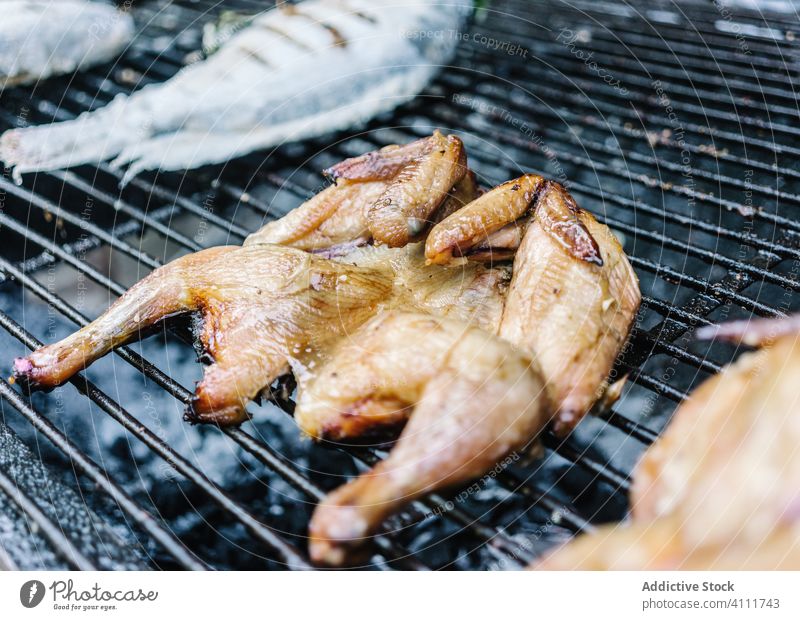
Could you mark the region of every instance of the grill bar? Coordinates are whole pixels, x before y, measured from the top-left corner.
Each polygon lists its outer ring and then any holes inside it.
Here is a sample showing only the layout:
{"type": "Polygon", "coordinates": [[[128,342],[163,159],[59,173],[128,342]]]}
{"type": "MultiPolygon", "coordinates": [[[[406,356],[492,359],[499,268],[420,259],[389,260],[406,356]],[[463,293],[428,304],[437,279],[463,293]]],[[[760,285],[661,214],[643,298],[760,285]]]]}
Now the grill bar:
{"type": "MultiPolygon", "coordinates": [[[[700,203],[712,205],[738,214],[742,208],[741,204],[684,186],[670,183],[644,173],[636,174],[627,169],[619,169],[581,155],[573,154],[574,146],[568,145],[566,150],[558,151],[558,159],[593,171],[597,171],[646,188],[657,188],[668,194],[674,194],[700,203]]],[[[761,205],[755,205],[750,216],[781,227],[788,230],[800,231],[800,222],[762,210],[761,205]]],[[[721,186],[742,187],[741,183],[737,181],[732,185],[725,178],[691,168],[684,171],[688,176],[704,177],[717,183],[721,186]]],[[[510,132],[494,123],[493,130],[502,132],[504,138],[511,140],[513,144],[528,144],[530,149],[541,150],[541,147],[510,132]]],[[[675,164],[669,164],[659,159],[639,155],[634,157],[647,161],[654,169],[665,168],[674,168],[675,164]]],[[[796,194],[778,196],[776,197],[796,201],[800,199],[796,194]]],[[[452,112],[445,110],[441,113],[447,117],[453,118],[452,112]]],[[[754,186],[751,191],[755,193],[759,190],[759,186],[754,186]]],[[[592,147],[592,142],[588,141],[585,146],[592,147]]],[[[604,147],[600,148],[604,151],[609,151],[604,147]]],[[[547,131],[549,137],[553,132],[547,131]]],[[[496,121],[501,119],[495,115],[496,121]]],[[[559,136],[554,134],[556,141],[559,136]]],[[[584,145],[582,139],[579,144],[584,145]]]]}
{"type": "MultiPolygon", "coordinates": [[[[683,23],[673,24],[667,21],[659,21],[657,31],[653,28],[652,23],[644,19],[635,20],[637,25],[644,25],[651,28],[656,36],[662,37],[665,30],[675,35],[664,39],[669,42],[687,40],[687,26],[702,39],[706,52],[729,49],[741,53],[741,45],[735,33],[717,29],[715,24],[721,20],[722,16],[717,10],[709,11],[710,20],[701,15],[706,6],[701,3],[693,3],[689,16],[678,5],[673,3],[671,8],[675,8],[683,18],[683,23]]],[[[797,43],[786,40],[780,42],[763,43],[757,37],[747,41],[748,47],[765,55],[774,57],[785,67],[791,66],[793,58],[797,55],[797,43]]],[[[594,18],[595,22],[615,32],[626,27],[630,27],[630,21],[626,21],[629,15],[617,15],[599,10],[597,6],[586,2],[570,2],[572,10],[587,14],[599,14],[603,20],[599,22],[594,18]]],[[[736,7],[736,19],[756,25],[764,25],[768,20],[766,12],[748,13],[745,7],[736,7]]],[[[550,7],[570,8],[570,4],[547,2],[550,7]]],[[[791,23],[776,21],[780,28],[786,29],[791,23]]],[[[609,7],[608,3],[604,3],[603,9],[609,7]]]]}
{"type": "MultiPolygon", "coordinates": [[[[664,89],[670,96],[670,103],[678,114],[687,130],[704,137],[718,137],[742,144],[744,136],[733,132],[685,121],[686,116],[698,117],[701,121],[715,120],[731,124],[742,129],[748,128],[753,129],[755,133],[763,129],[769,129],[771,134],[785,134],[789,137],[796,136],[800,130],[782,123],[770,121],[768,125],[762,120],[748,116],[721,112],[712,108],[703,107],[674,98],[675,92],[687,94],[687,89],[672,86],[670,82],[664,82],[664,89]]],[[[659,108],[651,82],[640,80],[635,83],[644,89],[647,95],[632,90],[623,97],[613,89],[604,88],[585,77],[581,72],[582,63],[568,61],[559,65],[553,65],[552,73],[556,81],[560,81],[562,71],[573,83],[579,87],[582,95],[589,95],[592,106],[602,106],[604,98],[612,98],[619,102],[620,113],[628,115],[632,111],[631,102],[644,107],[659,108]]],[[[775,153],[797,154],[800,150],[790,145],[748,136],[747,147],[760,147],[775,153]]],[[[478,61],[492,59],[488,53],[475,50],[465,50],[465,54],[471,59],[478,61]]],[[[534,75],[529,65],[509,67],[509,73],[530,76],[534,75]]],[[[695,99],[701,94],[714,100],[720,96],[716,93],[702,93],[698,91],[690,91],[695,99]]],[[[581,96],[574,95],[570,97],[585,106],[588,102],[581,96]]],[[[797,114],[797,110],[787,108],[781,112],[785,115],[797,114]]],[[[642,118],[655,119],[662,125],[665,119],[647,115],[642,118]]],[[[506,36],[503,32],[497,36],[506,36]]],[[[552,42],[552,46],[561,44],[552,42]]],[[[542,76],[535,76],[540,80],[542,76]]],[[[534,91],[538,91],[538,84],[534,91]]]]}

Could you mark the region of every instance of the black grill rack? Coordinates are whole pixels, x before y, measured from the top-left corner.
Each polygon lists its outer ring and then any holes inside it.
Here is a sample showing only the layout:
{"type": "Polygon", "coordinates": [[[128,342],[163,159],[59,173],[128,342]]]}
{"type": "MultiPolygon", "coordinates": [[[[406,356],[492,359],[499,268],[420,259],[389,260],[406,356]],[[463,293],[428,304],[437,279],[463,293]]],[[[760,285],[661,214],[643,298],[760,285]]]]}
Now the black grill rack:
{"type": "MultiPolygon", "coordinates": [[[[703,2],[605,2],[497,0],[477,16],[460,38],[457,58],[418,99],[351,137],[333,136],[185,174],[141,175],[119,190],[122,173],[105,165],[25,177],[22,186],[0,177],[0,299],[37,299],[70,329],[91,320],[44,281],[52,269],[67,267],[79,278],[117,297],[128,286],[86,257],[103,250],[133,260],[139,277],[179,253],[200,250],[208,237],[237,244],[264,221],[281,215],[320,188],[319,170],[336,161],[388,143],[409,141],[438,127],[462,136],[481,180],[488,186],[532,169],[563,181],[579,202],[619,234],[641,281],[644,302],[634,333],[616,371],[630,377],[623,399],[598,418],[586,420],[566,442],[546,434],[544,457],[516,462],[480,487],[500,498],[487,508],[465,491],[418,501],[376,538],[374,564],[381,568],[512,567],[524,566],[549,546],[603,521],[624,519],[631,467],[691,388],[734,357],[733,347],[695,343],[690,336],[696,327],[731,318],[780,315],[796,309],[800,255],[798,108],[794,82],[800,72],[800,28],[794,12],[763,12],[703,2]],[[443,522],[423,543],[413,534],[430,521],[443,522]],[[518,509],[512,516],[497,513],[510,502],[518,509]]],[[[263,4],[244,0],[135,3],[140,34],[118,64],[0,94],[0,128],[65,119],[105,103],[118,93],[166,79],[197,56],[200,26],[225,8],[255,11],[263,4]]],[[[121,481],[75,440],[53,410],[52,396],[25,397],[5,379],[0,380],[4,419],[32,442],[44,437],[61,457],[45,456],[55,467],[71,470],[88,503],[97,495],[113,508],[105,518],[125,524],[154,567],[198,569],[236,566],[181,535],[182,530],[153,500],[145,502],[129,481],[121,481]]],[[[164,462],[188,496],[243,532],[230,545],[262,559],[264,567],[310,568],[302,539],[214,480],[203,465],[165,440],[123,399],[82,374],[72,379],[70,388],[120,425],[128,437],[164,462]]],[[[230,453],[260,468],[253,474],[271,485],[282,479],[310,507],[333,485],[311,467],[300,465],[255,426],[203,431],[222,435],[230,453]]],[[[66,567],[103,567],[101,558],[84,555],[66,521],[18,489],[12,476],[0,467],[0,490],[66,567]]],[[[191,392],[159,363],[132,345],[114,354],[179,403],[187,403],[191,392]]],[[[26,320],[23,305],[8,304],[0,315],[6,341],[32,349],[40,345],[39,322],[26,320]]],[[[383,454],[378,448],[346,451],[356,464],[369,465],[383,454]]],[[[293,410],[286,385],[273,399],[288,414],[293,410]]],[[[163,338],[171,345],[185,335],[178,326],[163,338]]]]}

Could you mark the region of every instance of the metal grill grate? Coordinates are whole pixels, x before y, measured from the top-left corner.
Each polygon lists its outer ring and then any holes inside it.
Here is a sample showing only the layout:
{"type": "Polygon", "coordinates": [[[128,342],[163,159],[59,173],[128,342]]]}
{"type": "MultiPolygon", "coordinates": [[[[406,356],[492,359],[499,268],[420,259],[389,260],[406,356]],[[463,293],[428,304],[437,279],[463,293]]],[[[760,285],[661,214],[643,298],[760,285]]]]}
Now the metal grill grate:
{"type": "MultiPolygon", "coordinates": [[[[733,348],[699,346],[690,339],[694,327],[751,314],[771,316],[797,309],[800,242],[797,95],[792,86],[800,71],[796,22],[789,15],[696,2],[624,3],[503,0],[492,3],[464,33],[443,33],[461,38],[457,59],[420,98],[347,140],[327,139],[184,174],[141,175],[120,191],[120,173],[105,165],[26,177],[22,187],[0,177],[0,303],[0,343],[7,359],[90,320],[83,291],[91,289],[107,303],[150,270],[179,254],[224,242],[238,243],[265,220],[277,217],[320,188],[318,171],[338,160],[388,143],[409,141],[439,127],[461,135],[484,185],[491,185],[532,169],[564,181],[579,202],[619,234],[641,281],[644,302],[631,342],[617,370],[632,378],[623,398],[600,419],[586,420],[566,442],[546,435],[544,458],[524,459],[464,491],[415,503],[377,538],[375,564],[382,568],[503,567],[524,565],[547,547],[598,522],[624,518],[629,475],[638,455],[657,435],[690,388],[731,359],[733,348]],[[73,289],[58,290],[66,273],[73,289]]],[[[114,354],[131,368],[110,362],[76,377],[61,391],[28,399],[0,379],[3,417],[29,444],[45,437],[44,460],[69,474],[94,512],[122,531],[132,550],[156,567],[309,567],[303,536],[311,506],[342,479],[335,471],[353,472],[381,457],[380,450],[348,450],[346,455],[297,442],[289,420],[269,405],[253,408],[254,423],[241,429],[185,428],[160,417],[189,399],[193,365],[186,356],[186,333],[177,325],[154,343],[122,348],[114,354]],[[121,380],[143,382],[149,403],[119,387],[121,380]],[[226,467],[244,468],[248,481],[228,474],[226,467]],[[160,458],[162,471],[143,466],[160,458]],[[170,473],[154,483],[151,472],[170,473]]],[[[0,128],[63,119],[104,104],[117,93],[167,78],[196,56],[200,25],[224,8],[209,0],[136,3],[135,14],[142,33],[118,64],[0,95],[0,128]]],[[[0,461],[0,491],[63,563],[78,568],[105,567],[102,553],[84,554],[67,519],[19,491],[0,461]]],[[[290,414],[289,385],[273,402],[290,414]]],[[[224,6],[256,11],[262,3],[238,0],[224,6]]]]}

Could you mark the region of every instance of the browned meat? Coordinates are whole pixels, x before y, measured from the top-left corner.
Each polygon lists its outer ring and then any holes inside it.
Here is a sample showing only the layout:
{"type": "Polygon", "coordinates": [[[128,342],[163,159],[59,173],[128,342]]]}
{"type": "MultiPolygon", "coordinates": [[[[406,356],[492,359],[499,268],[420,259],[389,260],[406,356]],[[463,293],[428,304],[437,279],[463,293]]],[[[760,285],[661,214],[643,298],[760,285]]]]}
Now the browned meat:
{"type": "Polygon", "coordinates": [[[729,570],[800,569],[800,451],[800,393],[796,388],[800,375],[800,343],[797,339],[797,318],[784,322],[754,322],[750,334],[746,325],[722,326],[719,332],[754,342],[762,341],[765,332],[778,335],[772,345],[757,352],[744,354],[738,361],[701,385],[677,411],[665,434],[646,452],[635,472],[631,501],[633,524],[607,527],[592,536],[584,536],[550,555],[539,567],[546,569],[724,569],[729,570]]]}
{"type": "Polygon", "coordinates": [[[32,387],[54,387],[116,346],[138,337],[143,329],[170,315],[196,311],[203,317],[202,343],[213,359],[198,387],[188,415],[194,421],[233,425],[246,419],[245,406],[280,375],[292,371],[298,382],[297,422],[313,438],[354,443],[375,436],[394,438],[409,420],[388,460],[332,495],[319,507],[312,524],[312,556],[321,563],[342,564],[385,517],[422,493],[464,482],[492,467],[497,460],[530,442],[555,414],[561,432],[572,427],[599,397],[640,302],[636,278],[612,233],[576,206],[563,187],[530,174],[481,195],[459,140],[439,134],[404,147],[393,147],[347,161],[329,171],[338,183],[248,238],[243,247],[215,248],[177,259],[136,284],[100,318],[60,343],[49,345],[14,363],[16,378],[32,387]],[[436,221],[426,243],[408,241],[436,221]],[[515,258],[513,264],[496,264],[498,249],[515,258]]]}
{"type": "Polygon", "coordinates": [[[762,536],[750,545],[696,546],[687,545],[681,538],[679,524],[671,517],[646,524],[602,526],[595,534],[583,536],[552,554],[535,566],[536,570],[674,570],[698,571],[719,570],[797,570],[800,565],[800,534],[797,527],[780,527],[764,531],[762,536]]]}
{"type": "Polygon", "coordinates": [[[426,239],[426,256],[430,262],[437,264],[448,264],[454,256],[461,256],[488,239],[491,234],[502,229],[529,214],[545,181],[541,176],[528,174],[517,179],[506,182],[483,195],[435,226],[426,239]]]}
{"type": "Polygon", "coordinates": [[[382,195],[373,203],[368,212],[369,227],[376,242],[394,247],[401,247],[425,231],[433,213],[448,197],[449,192],[467,173],[466,153],[460,140],[452,136],[445,137],[437,132],[427,140],[428,145],[424,156],[414,159],[399,171],[382,195]]]}
{"type": "Polygon", "coordinates": [[[323,171],[325,175],[337,182],[341,180],[352,182],[380,181],[394,179],[400,171],[407,166],[410,162],[424,157],[430,153],[434,143],[441,143],[444,138],[437,129],[432,136],[420,139],[404,145],[388,145],[376,151],[369,152],[360,156],[349,158],[323,171]]]}
{"type": "Polygon", "coordinates": [[[186,417],[194,421],[236,425],[247,418],[243,407],[279,376],[289,371],[289,359],[313,355],[337,338],[346,335],[370,317],[392,290],[391,273],[318,258],[299,250],[271,245],[254,245],[243,247],[219,247],[187,255],[157,270],[131,288],[98,319],[62,341],[44,347],[15,362],[15,378],[33,388],[53,388],[113,348],[140,336],[142,330],[169,316],[198,310],[203,317],[202,344],[214,361],[206,369],[186,417]]]}
{"type": "Polygon", "coordinates": [[[478,185],[474,172],[468,169],[467,172],[461,180],[453,187],[448,196],[437,210],[433,212],[430,223],[435,224],[443,220],[473,201],[481,195],[481,191],[478,185]]]}
{"type": "Polygon", "coordinates": [[[141,331],[174,314],[198,311],[204,319],[200,342],[215,362],[207,368],[187,417],[193,421],[235,425],[247,419],[243,407],[280,375],[324,359],[328,348],[339,339],[348,336],[375,313],[397,307],[421,310],[474,322],[490,330],[496,330],[504,307],[502,296],[509,278],[508,269],[472,265],[467,269],[425,267],[420,245],[404,249],[364,248],[347,255],[347,261],[325,259],[295,249],[265,244],[214,248],[183,257],[159,269],[130,289],[103,316],[62,341],[39,349],[26,358],[15,360],[16,379],[32,388],[53,388],[115,347],[139,337],[141,331]]]}
{"type": "Polygon", "coordinates": [[[354,242],[366,243],[371,240],[399,248],[425,230],[433,214],[444,201],[452,204],[472,200],[472,192],[478,191],[472,178],[461,184],[466,172],[466,155],[462,141],[453,136],[444,136],[437,131],[432,136],[401,146],[392,145],[356,158],[346,160],[325,171],[337,184],[324,190],[282,218],[266,225],[247,239],[246,244],[261,243],[276,243],[311,251],[354,242]]]}
{"type": "Polygon", "coordinates": [[[276,244],[285,245],[308,251],[316,251],[348,243],[358,245],[367,243],[371,238],[367,217],[367,210],[386,190],[387,183],[380,181],[346,184],[328,187],[280,219],[270,222],[246,239],[245,245],[262,244],[276,244]]]}

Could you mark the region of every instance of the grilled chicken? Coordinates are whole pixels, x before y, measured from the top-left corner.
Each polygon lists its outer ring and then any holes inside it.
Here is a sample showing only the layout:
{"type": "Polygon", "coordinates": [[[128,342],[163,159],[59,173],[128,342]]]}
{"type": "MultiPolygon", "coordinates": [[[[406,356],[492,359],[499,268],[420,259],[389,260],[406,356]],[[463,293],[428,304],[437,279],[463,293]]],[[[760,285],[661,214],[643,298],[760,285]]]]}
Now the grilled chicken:
{"type": "Polygon", "coordinates": [[[254,245],[243,247],[218,247],[187,255],[157,270],[131,288],[97,320],[58,343],[41,348],[26,358],[15,360],[15,378],[33,388],[53,388],[113,348],[138,337],[141,332],[167,316],[197,311],[203,318],[201,344],[214,362],[206,368],[186,417],[194,421],[233,425],[247,419],[243,407],[278,377],[288,372],[290,357],[304,358],[337,337],[346,335],[371,316],[392,288],[391,278],[379,271],[319,258],[299,250],[273,245],[254,245]]]}
{"type": "Polygon", "coordinates": [[[214,248],[187,255],[157,270],[135,285],[97,320],[58,343],[41,348],[25,358],[15,360],[15,379],[30,389],[49,389],[59,385],[113,348],[139,337],[140,333],[167,316],[198,311],[202,318],[201,345],[213,361],[206,369],[186,418],[192,421],[234,425],[246,420],[245,407],[277,378],[292,369],[297,376],[301,370],[321,363],[332,343],[351,336],[355,329],[376,313],[396,306],[453,316],[496,328],[502,309],[502,293],[510,277],[507,268],[487,269],[478,264],[466,269],[425,269],[421,245],[395,250],[369,247],[348,256],[348,261],[326,259],[298,250],[269,243],[214,248]],[[413,272],[416,265],[423,269],[420,273],[413,272]]]}
{"type": "Polygon", "coordinates": [[[253,18],[250,25],[236,33],[206,60],[190,65],[168,81],[147,86],[128,96],[120,95],[104,107],[64,122],[8,131],[0,137],[0,158],[18,179],[22,173],[57,169],[112,159],[115,167],[127,166],[124,182],[142,170],[180,170],[223,161],[257,150],[356,126],[415,97],[453,54],[458,38],[414,36],[431,32],[458,32],[471,7],[471,0],[454,0],[444,3],[427,0],[308,0],[297,4],[283,3],[253,18]]]}
{"type": "Polygon", "coordinates": [[[433,135],[402,146],[390,146],[357,158],[348,159],[324,172],[337,182],[282,218],[268,224],[247,239],[246,244],[261,243],[277,243],[311,251],[343,244],[361,244],[370,241],[395,247],[404,246],[415,236],[424,231],[439,206],[455,211],[478,195],[473,175],[467,176],[466,154],[462,141],[454,136],[444,136],[436,130],[433,135]]]}
{"type": "Polygon", "coordinates": [[[201,344],[215,363],[208,367],[187,417],[193,421],[235,424],[245,420],[244,406],[280,375],[302,366],[311,355],[321,364],[328,342],[350,333],[378,311],[401,307],[466,318],[472,312],[481,326],[496,331],[502,312],[503,295],[510,277],[508,267],[426,267],[421,243],[395,249],[384,246],[355,247],[383,229],[372,221],[389,221],[377,213],[384,208],[396,213],[427,213],[433,208],[469,198],[470,180],[461,183],[466,173],[463,145],[457,138],[436,133],[428,138],[348,160],[329,172],[338,182],[277,222],[270,223],[249,238],[243,247],[214,248],[186,256],[160,268],[132,288],[98,319],[62,342],[41,348],[27,358],[14,361],[16,380],[32,389],[49,389],[59,384],[113,348],[138,337],[141,332],[167,316],[198,311],[202,318],[201,344]],[[422,168],[432,177],[452,179],[453,191],[419,193],[416,172],[422,168]],[[327,251],[319,257],[302,250],[327,251]],[[387,191],[394,197],[391,201],[382,198],[387,191]],[[410,167],[413,172],[399,179],[410,167]]]}
{"type": "Polygon", "coordinates": [[[463,482],[482,473],[510,451],[524,448],[555,415],[560,432],[569,429],[595,403],[630,327],[639,301],[637,280],[613,234],[576,206],[563,187],[529,174],[480,196],[459,140],[437,134],[428,139],[344,162],[328,172],[338,183],[277,222],[252,235],[242,247],[214,248],[178,259],[139,282],[98,319],[69,338],[14,361],[17,380],[33,388],[55,386],[114,347],[132,339],[163,317],[197,311],[203,317],[202,344],[212,359],[187,415],[192,421],[232,424],[246,420],[245,405],[281,375],[291,371],[298,382],[296,417],[299,427],[312,438],[350,443],[378,437],[392,439],[406,426],[387,461],[333,494],[320,506],[312,522],[312,555],[319,563],[343,564],[388,515],[421,494],[463,482]],[[505,243],[502,253],[515,253],[513,264],[496,261],[494,245],[509,226],[519,227],[519,243],[505,243]],[[435,223],[426,240],[410,242],[424,233],[428,222],[435,223]]]}
{"type": "Polygon", "coordinates": [[[760,351],[749,353],[700,386],[678,410],[664,435],[647,451],[636,469],[631,498],[632,524],[606,527],[594,535],[584,536],[552,554],[539,567],[546,569],[620,569],[755,570],[800,568],[800,458],[800,394],[796,388],[800,375],[800,345],[797,319],[722,326],[719,335],[765,346],[760,351]],[[768,333],[774,342],[763,341],[768,333]]]}
{"type": "Polygon", "coordinates": [[[61,0],[57,2],[42,0],[4,0],[0,6],[2,17],[0,24],[0,88],[32,83],[50,76],[68,73],[112,59],[130,42],[134,31],[133,21],[128,14],[117,10],[109,4],[84,0],[61,0]]]}

